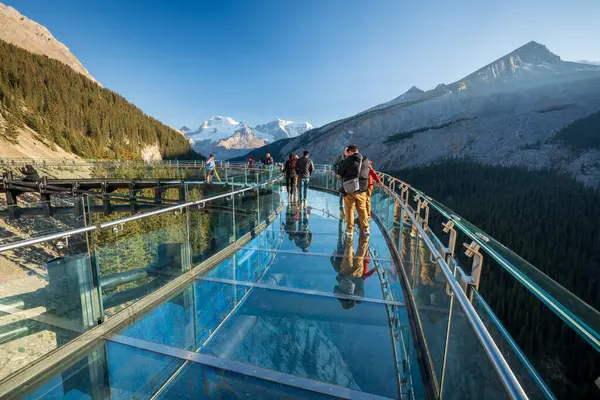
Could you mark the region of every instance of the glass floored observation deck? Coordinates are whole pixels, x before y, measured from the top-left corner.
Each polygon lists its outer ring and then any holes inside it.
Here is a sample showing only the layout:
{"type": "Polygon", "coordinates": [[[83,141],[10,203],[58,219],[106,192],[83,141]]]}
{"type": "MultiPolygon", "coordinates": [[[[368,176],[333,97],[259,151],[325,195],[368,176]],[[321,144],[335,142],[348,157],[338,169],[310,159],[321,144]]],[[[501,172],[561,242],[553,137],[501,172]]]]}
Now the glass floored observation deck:
{"type": "MultiPolygon", "coordinates": [[[[16,289],[31,281],[30,277],[10,280],[10,297],[1,292],[0,311],[12,320],[1,323],[1,346],[29,356],[29,347],[39,346],[40,336],[53,331],[57,343],[40,355],[23,361],[0,382],[0,395],[18,398],[391,398],[555,398],[551,390],[508,333],[469,278],[480,278],[457,256],[427,226],[429,210],[424,198],[408,199],[408,187],[391,179],[373,194],[371,235],[347,237],[335,177],[325,166],[315,172],[306,208],[288,201],[280,179],[269,172],[231,171],[222,191],[211,192],[195,183],[185,184],[185,201],[119,219],[93,214],[94,200],[82,200],[85,225],[67,236],[72,243],[52,251],[30,243],[31,249],[51,253],[38,259],[37,273],[48,277],[24,293],[16,289]],[[58,284],[53,271],[57,259],[66,278],[58,284]],[[57,299],[77,302],[75,307],[59,307],[57,299]]],[[[19,255],[14,241],[0,248],[13,259],[19,255]]],[[[476,261],[479,248],[471,248],[476,261]]]]}

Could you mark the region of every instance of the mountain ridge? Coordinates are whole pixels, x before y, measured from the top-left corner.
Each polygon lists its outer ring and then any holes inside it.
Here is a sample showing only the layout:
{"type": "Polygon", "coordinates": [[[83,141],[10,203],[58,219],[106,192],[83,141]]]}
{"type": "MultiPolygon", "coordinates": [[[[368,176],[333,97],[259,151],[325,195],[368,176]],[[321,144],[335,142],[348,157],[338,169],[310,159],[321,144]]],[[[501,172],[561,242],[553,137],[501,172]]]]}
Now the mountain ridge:
{"type": "Polygon", "coordinates": [[[287,153],[309,150],[316,163],[332,163],[342,148],[353,142],[381,168],[397,170],[403,167],[415,167],[450,158],[465,157],[496,165],[517,165],[529,168],[559,168],[573,174],[576,178],[589,185],[600,186],[600,170],[594,166],[600,159],[600,153],[591,148],[586,154],[575,153],[566,146],[550,140],[553,135],[566,126],[600,110],[600,67],[565,61],[537,42],[529,42],[453,83],[439,85],[434,89],[420,93],[412,88],[395,99],[351,116],[309,131],[301,137],[268,145],[251,153],[257,157],[268,151],[278,159],[283,159],[287,153]]]}
{"type": "Polygon", "coordinates": [[[28,18],[20,13],[14,8],[0,3],[0,39],[36,54],[44,55],[61,62],[96,83],[100,84],[71,52],[68,47],[56,39],[46,27],[28,18]]]}
{"type": "Polygon", "coordinates": [[[309,122],[295,122],[287,120],[277,119],[264,124],[260,124],[253,128],[243,122],[239,122],[230,117],[224,116],[213,116],[201,124],[197,130],[185,132],[184,136],[189,139],[193,148],[206,154],[212,154],[219,158],[229,158],[239,156],[249,149],[262,147],[268,143],[272,143],[282,139],[298,137],[313,127],[309,122]]]}

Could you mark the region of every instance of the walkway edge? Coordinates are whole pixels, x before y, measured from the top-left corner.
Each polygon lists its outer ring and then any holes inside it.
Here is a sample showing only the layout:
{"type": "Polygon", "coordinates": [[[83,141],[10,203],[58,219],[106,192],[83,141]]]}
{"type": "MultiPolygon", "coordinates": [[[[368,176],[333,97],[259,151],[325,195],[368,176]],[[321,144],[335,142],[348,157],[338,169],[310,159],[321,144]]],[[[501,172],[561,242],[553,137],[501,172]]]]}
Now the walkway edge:
{"type": "Polygon", "coordinates": [[[0,398],[11,398],[25,392],[37,382],[54,372],[53,368],[62,363],[68,363],[72,361],[91,345],[103,338],[124,323],[137,317],[161,301],[171,297],[188,283],[193,281],[196,276],[203,273],[232,255],[269,226],[276,218],[283,208],[283,203],[281,202],[276,211],[263,222],[232,244],[154,292],[143,298],[101,324],[91,329],[64,345],[47,354],[28,366],[6,377],[0,384],[0,398]]]}

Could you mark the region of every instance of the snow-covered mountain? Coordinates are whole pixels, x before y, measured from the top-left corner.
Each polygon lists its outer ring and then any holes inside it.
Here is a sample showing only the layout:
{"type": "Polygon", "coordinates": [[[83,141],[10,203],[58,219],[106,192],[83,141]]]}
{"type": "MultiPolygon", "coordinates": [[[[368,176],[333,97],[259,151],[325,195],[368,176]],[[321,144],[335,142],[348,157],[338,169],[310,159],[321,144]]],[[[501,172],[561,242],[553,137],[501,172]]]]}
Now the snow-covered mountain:
{"type": "Polygon", "coordinates": [[[600,66],[600,62],[598,61],[581,60],[576,62],[579,62],[577,63],[588,64],[593,65],[600,66]]]}
{"type": "Polygon", "coordinates": [[[297,137],[298,136],[313,128],[313,126],[308,122],[295,122],[278,119],[268,123],[256,126],[254,129],[258,136],[269,142],[273,142],[281,139],[297,137]]]}
{"type": "Polygon", "coordinates": [[[268,145],[254,154],[259,155],[269,151],[275,158],[281,158],[290,153],[309,149],[312,159],[320,163],[332,163],[347,143],[356,143],[362,152],[374,160],[376,167],[396,171],[402,168],[419,166],[454,157],[468,157],[480,162],[502,165],[518,165],[530,168],[558,168],[570,172],[586,184],[600,186],[600,150],[591,149],[585,152],[578,152],[561,142],[553,141],[554,135],[569,124],[586,118],[600,110],[600,65],[564,61],[541,44],[530,42],[453,83],[441,84],[430,90],[424,91],[414,87],[396,98],[344,119],[333,122],[307,132],[304,137],[268,145]]]}
{"type": "Polygon", "coordinates": [[[249,150],[261,147],[268,143],[272,143],[280,139],[296,137],[313,128],[309,122],[297,123],[291,121],[277,120],[251,128],[242,122],[238,122],[230,117],[214,116],[202,123],[196,131],[189,131],[184,134],[190,141],[195,150],[205,154],[214,154],[216,158],[226,159],[236,157],[244,154],[249,150]]]}

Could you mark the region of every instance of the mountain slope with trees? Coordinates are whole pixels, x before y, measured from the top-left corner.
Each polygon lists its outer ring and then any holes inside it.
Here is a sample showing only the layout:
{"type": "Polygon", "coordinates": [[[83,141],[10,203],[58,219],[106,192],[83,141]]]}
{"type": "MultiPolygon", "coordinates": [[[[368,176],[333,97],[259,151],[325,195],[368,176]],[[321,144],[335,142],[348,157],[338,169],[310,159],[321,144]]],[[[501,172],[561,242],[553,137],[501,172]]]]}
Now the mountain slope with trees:
{"type": "Polygon", "coordinates": [[[0,117],[0,138],[9,144],[17,142],[20,128],[26,125],[35,131],[48,146],[56,145],[79,156],[88,158],[129,159],[141,159],[143,150],[157,146],[161,158],[195,159],[200,156],[191,149],[189,141],[176,131],[144,113],[117,93],[103,88],[64,64],[45,56],[37,55],[0,40],[0,117]]]}

